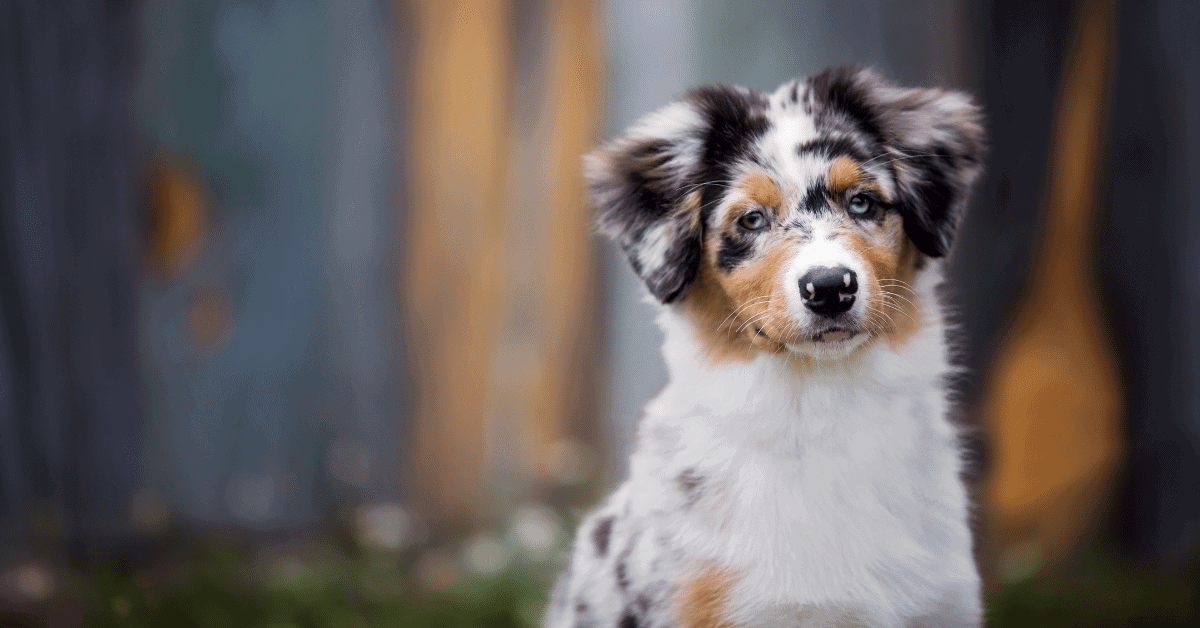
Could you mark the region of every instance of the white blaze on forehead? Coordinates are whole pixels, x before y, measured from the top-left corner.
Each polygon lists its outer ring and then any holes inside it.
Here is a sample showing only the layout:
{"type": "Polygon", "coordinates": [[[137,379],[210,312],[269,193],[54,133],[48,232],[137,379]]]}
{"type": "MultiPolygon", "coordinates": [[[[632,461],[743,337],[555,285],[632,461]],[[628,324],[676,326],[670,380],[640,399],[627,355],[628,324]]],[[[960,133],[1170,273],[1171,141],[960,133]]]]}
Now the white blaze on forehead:
{"type": "Polygon", "coordinates": [[[824,184],[827,178],[831,160],[822,153],[806,152],[802,154],[793,154],[788,162],[790,166],[789,170],[794,178],[796,187],[800,194],[807,194],[810,189],[819,183],[824,184]]]}
{"type": "Polygon", "coordinates": [[[773,108],[771,118],[771,124],[759,144],[762,155],[781,164],[786,164],[791,159],[795,157],[798,147],[817,138],[817,132],[812,117],[802,113],[781,111],[773,108]]]}
{"type": "Polygon", "coordinates": [[[798,153],[798,148],[819,138],[813,118],[798,108],[784,109],[773,99],[770,117],[771,125],[758,143],[758,155],[779,175],[776,181],[788,202],[788,208],[798,198],[802,197],[812,185],[824,180],[828,169],[829,159],[824,155],[811,152],[798,153]]]}
{"type": "Polygon", "coordinates": [[[800,275],[815,267],[833,267],[843,266],[859,275],[863,274],[865,267],[863,260],[848,246],[848,240],[844,237],[829,238],[832,233],[828,222],[818,220],[812,223],[812,235],[806,243],[801,246],[792,263],[800,275]]]}

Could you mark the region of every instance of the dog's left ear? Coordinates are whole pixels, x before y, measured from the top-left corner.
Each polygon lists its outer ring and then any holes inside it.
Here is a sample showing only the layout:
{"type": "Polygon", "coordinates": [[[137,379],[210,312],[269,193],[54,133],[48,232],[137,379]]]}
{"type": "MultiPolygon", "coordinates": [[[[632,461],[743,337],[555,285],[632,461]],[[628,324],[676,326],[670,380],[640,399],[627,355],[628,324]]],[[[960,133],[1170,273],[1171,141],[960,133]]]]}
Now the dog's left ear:
{"type": "Polygon", "coordinates": [[[920,251],[932,257],[942,257],[948,253],[969,196],[970,188],[982,170],[985,139],[981,110],[964,93],[939,89],[905,88],[894,86],[870,70],[858,70],[845,77],[854,86],[848,91],[857,93],[866,109],[861,114],[869,120],[889,156],[897,181],[898,200],[907,234],[920,251]]]}

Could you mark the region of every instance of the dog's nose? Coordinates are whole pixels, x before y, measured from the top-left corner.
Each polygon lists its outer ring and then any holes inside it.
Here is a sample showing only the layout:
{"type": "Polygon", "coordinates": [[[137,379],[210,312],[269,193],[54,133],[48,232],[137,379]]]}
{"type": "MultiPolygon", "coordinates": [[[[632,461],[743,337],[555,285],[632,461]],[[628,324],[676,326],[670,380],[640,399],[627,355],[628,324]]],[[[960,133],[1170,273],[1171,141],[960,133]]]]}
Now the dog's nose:
{"type": "Polygon", "coordinates": [[[806,307],[818,315],[833,316],[849,310],[855,302],[858,284],[855,272],[843,266],[833,268],[827,267],[816,267],[807,272],[799,281],[802,299],[806,307]]]}

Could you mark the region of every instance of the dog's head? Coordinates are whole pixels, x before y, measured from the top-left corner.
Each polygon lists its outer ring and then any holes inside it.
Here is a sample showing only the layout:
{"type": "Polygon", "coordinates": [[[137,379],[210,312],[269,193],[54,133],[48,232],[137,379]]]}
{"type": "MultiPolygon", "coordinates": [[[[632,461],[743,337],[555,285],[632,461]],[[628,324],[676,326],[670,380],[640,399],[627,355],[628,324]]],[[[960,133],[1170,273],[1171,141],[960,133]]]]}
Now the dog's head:
{"type": "Polygon", "coordinates": [[[947,254],[984,150],[980,111],[960,92],[896,87],[869,70],[833,69],[782,85],[773,95],[729,86],[701,88],[642,119],[619,138],[586,157],[586,169],[602,231],[614,239],[655,299],[684,308],[712,356],[747,356],[746,346],[773,351],[789,350],[818,356],[843,355],[875,338],[904,336],[920,318],[911,283],[928,261],[947,254]]]}

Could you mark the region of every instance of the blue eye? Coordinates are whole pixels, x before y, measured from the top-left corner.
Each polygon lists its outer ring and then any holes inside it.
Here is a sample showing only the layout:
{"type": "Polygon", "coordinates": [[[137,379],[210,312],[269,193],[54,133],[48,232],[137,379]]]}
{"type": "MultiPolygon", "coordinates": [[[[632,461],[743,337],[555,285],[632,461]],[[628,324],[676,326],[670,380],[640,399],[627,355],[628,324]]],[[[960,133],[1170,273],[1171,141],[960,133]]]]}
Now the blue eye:
{"type": "Polygon", "coordinates": [[[742,228],[752,231],[757,231],[767,227],[767,222],[765,217],[760,211],[755,211],[746,214],[739,218],[738,223],[742,228]]]}
{"type": "Polygon", "coordinates": [[[848,205],[848,209],[851,214],[861,216],[870,212],[873,207],[873,202],[871,198],[862,194],[858,194],[851,198],[848,205]]]}

